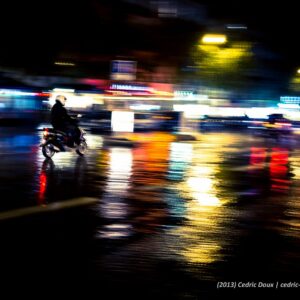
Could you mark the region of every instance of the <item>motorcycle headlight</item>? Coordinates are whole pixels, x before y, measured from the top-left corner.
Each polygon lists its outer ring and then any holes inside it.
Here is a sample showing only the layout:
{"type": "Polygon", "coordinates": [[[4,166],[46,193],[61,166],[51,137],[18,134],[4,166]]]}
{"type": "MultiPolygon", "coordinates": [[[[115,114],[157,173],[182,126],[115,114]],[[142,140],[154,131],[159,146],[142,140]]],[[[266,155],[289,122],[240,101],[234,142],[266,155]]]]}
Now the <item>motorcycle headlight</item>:
{"type": "Polygon", "coordinates": [[[46,128],[43,132],[43,137],[46,138],[49,134],[49,132],[46,128]]]}

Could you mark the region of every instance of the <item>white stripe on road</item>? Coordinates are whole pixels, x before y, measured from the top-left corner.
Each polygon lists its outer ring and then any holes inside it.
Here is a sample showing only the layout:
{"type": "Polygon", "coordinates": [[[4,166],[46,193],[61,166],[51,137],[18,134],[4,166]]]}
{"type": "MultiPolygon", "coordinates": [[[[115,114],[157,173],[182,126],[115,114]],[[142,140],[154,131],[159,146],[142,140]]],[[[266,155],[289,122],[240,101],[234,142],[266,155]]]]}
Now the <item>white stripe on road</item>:
{"type": "Polygon", "coordinates": [[[21,217],[35,214],[51,212],[58,211],[64,209],[81,206],[85,205],[89,205],[97,203],[100,200],[96,198],[83,197],[85,198],[78,198],[66,201],[52,203],[45,205],[39,206],[35,206],[17,209],[4,212],[0,212],[0,221],[5,220],[21,217]]]}

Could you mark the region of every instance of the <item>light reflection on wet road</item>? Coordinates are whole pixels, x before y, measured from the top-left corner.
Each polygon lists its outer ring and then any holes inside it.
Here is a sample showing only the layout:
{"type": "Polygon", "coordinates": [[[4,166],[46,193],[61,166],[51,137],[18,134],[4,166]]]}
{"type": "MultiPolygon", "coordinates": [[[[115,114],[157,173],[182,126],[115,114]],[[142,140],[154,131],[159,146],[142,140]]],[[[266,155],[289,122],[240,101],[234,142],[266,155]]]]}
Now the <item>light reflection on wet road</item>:
{"type": "Polygon", "coordinates": [[[51,214],[45,213],[2,222],[1,230],[7,253],[14,253],[15,266],[9,265],[7,272],[18,273],[17,269],[35,268],[40,270],[31,251],[41,243],[47,246],[46,257],[59,244],[65,254],[63,261],[56,256],[43,266],[44,273],[51,274],[51,264],[58,265],[65,277],[88,283],[90,287],[100,285],[114,294],[113,286],[118,286],[120,291],[130,293],[140,287],[152,297],[169,296],[173,299],[191,299],[195,297],[217,296],[216,281],[243,280],[299,280],[299,253],[300,207],[299,203],[300,161],[300,147],[297,141],[277,141],[254,137],[249,134],[231,133],[204,133],[197,142],[176,142],[172,135],[163,133],[135,134],[135,139],[141,141],[137,147],[106,147],[101,136],[94,135],[88,136],[89,151],[86,157],[77,157],[75,153],[57,153],[53,160],[45,160],[38,146],[40,135],[22,133],[17,135],[3,135],[0,144],[0,192],[2,196],[0,204],[0,220],[4,212],[35,206],[46,207],[51,204],[65,202],[78,197],[92,197],[98,199],[96,203],[81,207],[62,210],[51,214]],[[24,262],[24,254],[12,251],[12,245],[25,247],[27,256],[30,252],[31,263],[24,262]],[[17,232],[26,235],[18,239],[14,236],[17,232]]]}

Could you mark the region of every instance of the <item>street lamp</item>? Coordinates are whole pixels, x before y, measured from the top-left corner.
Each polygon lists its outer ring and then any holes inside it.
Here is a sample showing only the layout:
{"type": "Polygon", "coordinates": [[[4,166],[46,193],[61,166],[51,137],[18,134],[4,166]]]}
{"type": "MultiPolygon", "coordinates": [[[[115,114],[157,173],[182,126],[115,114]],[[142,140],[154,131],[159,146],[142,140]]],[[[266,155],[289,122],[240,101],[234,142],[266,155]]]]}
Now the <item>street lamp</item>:
{"type": "Polygon", "coordinates": [[[225,44],[227,42],[227,38],[226,35],[220,34],[206,34],[202,37],[201,42],[204,44],[211,44],[216,45],[225,44]]]}
{"type": "Polygon", "coordinates": [[[297,71],[298,74],[300,74],[300,67],[297,71]]]}

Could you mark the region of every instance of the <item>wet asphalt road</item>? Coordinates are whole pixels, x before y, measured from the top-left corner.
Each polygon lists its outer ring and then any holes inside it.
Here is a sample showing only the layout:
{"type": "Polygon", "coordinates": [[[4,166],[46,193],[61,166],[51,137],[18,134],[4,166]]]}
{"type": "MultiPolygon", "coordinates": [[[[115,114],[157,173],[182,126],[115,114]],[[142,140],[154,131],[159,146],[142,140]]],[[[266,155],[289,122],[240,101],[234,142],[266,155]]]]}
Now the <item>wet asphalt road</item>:
{"type": "Polygon", "coordinates": [[[79,157],[74,153],[59,153],[51,160],[45,160],[39,148],[40,134],[17,130],[2,130],[0,136],[0,190],[1,278],[1,287],[8,290],[12,297],[15,293],[38,297],[47,294],[60,298],[64,293],[71,298],[75,295],[85,299],[137,298],[142,299],[218,299],[228,296],[235,298],[260,295],[280,296],[299,292],[300,288],[280,288],[282,283],[300,283],[299,269],[300,265],[300,136],[277,140],[254,136],[247,132],[239,133],[218,132],[201,134],[199,140],[194,142],[176,142],[174,136],[164,133],[133,134],[129,137],[139,142],[136,147],[106,146],[101,135],[88,135],[89,151],[85,157],[79,157]],[[217,288],[218,282],[249,283],[279,283],[279,288],[217,288]]]}

